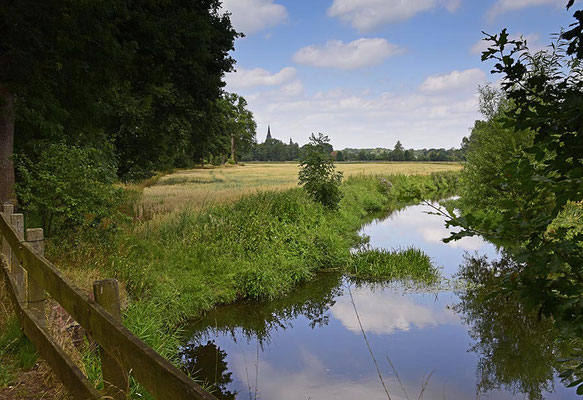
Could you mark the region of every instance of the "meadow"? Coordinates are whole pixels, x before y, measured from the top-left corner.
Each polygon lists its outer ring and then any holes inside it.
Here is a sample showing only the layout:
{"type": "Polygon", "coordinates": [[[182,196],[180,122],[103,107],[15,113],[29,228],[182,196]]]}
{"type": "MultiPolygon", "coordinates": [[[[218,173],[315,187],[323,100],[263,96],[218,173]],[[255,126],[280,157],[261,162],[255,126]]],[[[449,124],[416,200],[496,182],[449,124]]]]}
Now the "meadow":
{"type": "MultiPolygon", "coordinates": [[[[78,286],[90,292],[93,280],[115,277],[120,281],[125,326],[165,357],[175,362],[181,326],[188,320],[197,317],[216,306],[244,299],[275,299],[290,293],[300,284],[311,281],[319,272],[334,270],[365,279],[415,279],[433,281],[436,273],[427,256],[413,249],[402,252],[350,252],[362,239],[357,233],[362,224],[379,214],[389,212],[422,199],[451,195],[456,190],[459,165],[451,163],[381,163],[343,164],[338,167],[346,175],[341,187],[343,195],[338,211],[329,210],[310,199],[306,192],[297,186],[297,164],[248,164],[243,166],[181,170],[128,188],[141,195],[136,201],[137,218],[117,229],[112,236],[106,237],[87,232],[78,234],[75,241],[49,242],[48,255],[78,286]]],[[[80,366],[95,383],[101,380],[93,352],[86,349],[72,357],[83,360],[80,366]]],[[[132,385],[132,398],[148,398],[147,394],[138,386],[132,385]]]]}
{"type": "MultiPolygon", "coordinates": [[[[185,208],[200,209],[213,204],[228,202],[233,202],[247,195],[263,191],[277,191],[297,187],[298,163],[248,163],[243,165],[214,168],[210,167],[184,170],[180,170],[157,179],[153,185],[144,188],[142,197],[137,206],[137,213],[140,219],[148,219],[157,214],[165,214],[175,210],[180,210],[185,208]]],[[[338,163],[336,168],[344,173],[345,177],[357,175],[388,175],[393,174],[416,175],[426,175],[434,172],[457,171],[461,169],[461,164],[445,162],[385,162],[383,163],[338,163]]]]}

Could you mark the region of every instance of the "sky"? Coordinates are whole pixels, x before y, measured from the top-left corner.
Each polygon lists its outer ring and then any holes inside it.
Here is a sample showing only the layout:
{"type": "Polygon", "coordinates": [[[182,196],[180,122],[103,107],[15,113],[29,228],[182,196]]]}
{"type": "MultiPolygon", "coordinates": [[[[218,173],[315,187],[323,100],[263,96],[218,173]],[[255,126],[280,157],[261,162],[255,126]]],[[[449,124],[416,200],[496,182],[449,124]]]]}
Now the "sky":
{"type": "Polygon", "coordinates": [[[469,135],[475,120],[481,117],[478,111],[478,86],[499,81],[500,75],[491,75],[492,63],[480,61],[481,51],[487,47],[482,31],[493,35],[506,27],[511,35],[526,37],[529,48],[542,50],[551,43],[553,34],[573,23],[572,12],[565,9],[567,0],[223,0],[223,12],[230,11],[233,27],[246,36],[236,40],[232,56],[236,61],[235,71],[225,75],[226,90],[244,96],[257,122],[257,140],[263,143],[269,124],[273,138],[305,144],[312,133],[321,132],[329,137],[334,148],[392,148],[398,139],[406,148],[459,147],[462,138],[469,135]]]}

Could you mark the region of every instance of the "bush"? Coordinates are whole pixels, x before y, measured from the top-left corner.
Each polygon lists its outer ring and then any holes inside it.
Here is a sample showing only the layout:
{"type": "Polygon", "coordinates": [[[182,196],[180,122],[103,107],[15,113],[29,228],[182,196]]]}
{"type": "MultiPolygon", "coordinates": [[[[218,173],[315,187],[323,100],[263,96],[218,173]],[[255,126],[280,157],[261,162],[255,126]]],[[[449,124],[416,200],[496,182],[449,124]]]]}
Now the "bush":
{"type": "Polygon", "coordinates": [[[330,209],[337,209],[342,196],[340,185],[342,181],[343,174],[335,169],[332,156],[328,150],[330,147],[328,137],[320,133],[317,138],[313,133],[310,139],[310,143],[304,146],[300,155],[300,161],[299,184],[303,186],[313,200],[320,203],[330,209]]]}
{"type": "Polygon", "coordinates": [[[62,144],[53,144],[44,149],[35,163],[25,156],[15,156],[15,163],[18,176],[16,191],[20,203],[27,212],[39,218],[47,236],[53,234],[83,227],[94,227],[106,221],[124,200],[124,190],[113,186],[116,175],[116,169],[113,162],[108,162],[99,150],[62,144]]]}

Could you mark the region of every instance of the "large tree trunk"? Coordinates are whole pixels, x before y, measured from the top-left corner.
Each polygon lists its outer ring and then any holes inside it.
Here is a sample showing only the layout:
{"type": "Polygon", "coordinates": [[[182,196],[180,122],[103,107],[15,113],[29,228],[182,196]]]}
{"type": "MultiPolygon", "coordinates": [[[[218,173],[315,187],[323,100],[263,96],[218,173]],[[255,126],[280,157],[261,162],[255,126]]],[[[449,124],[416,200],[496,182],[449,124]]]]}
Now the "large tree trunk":
{"type": "Polygon", "coordinates": [[[234,134],[231,134],[231,158],[236,164],[236,153],[235,142],[235,138],[234,134]]]}
{"type": "Polygon", "coordinates": [[[12,158],[13,154],[14,132],[14,95],[6,89],[0,86],[0,205],[9,202],[15,203],[14,186],[15,180],[14,171],[14,167],[12,158]]]}

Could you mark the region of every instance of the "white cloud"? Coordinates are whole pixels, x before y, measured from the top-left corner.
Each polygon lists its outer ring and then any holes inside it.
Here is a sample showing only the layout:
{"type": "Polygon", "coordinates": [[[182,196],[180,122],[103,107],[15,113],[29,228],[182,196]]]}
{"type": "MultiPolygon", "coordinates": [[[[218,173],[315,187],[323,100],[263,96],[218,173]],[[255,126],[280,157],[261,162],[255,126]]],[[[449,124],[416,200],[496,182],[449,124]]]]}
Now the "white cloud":
{"type": "Polygon", "coordinates": [[[293,58],[296,63],[320,67],[334,68],[346,70],[352,70],[378,64],[389,57],[404,52],[399,46],[393,44],[382,38],[362,38],[348,43],[337,40],[328,41],[324,46],[311,45],[300,49],[295,53],[293,58]]]}
{"type": "MultiPolygon", "coordinates": [[[[545,49],[546,46],[540,43],[540,34],[534,33],[524,35],[520,33],[510,35],[509,40],[517,40],[522,36],[527,42],[528,47],[531,52],[536,52],[545,49]]],[[[492,45],[492,42],[484,40],[479,40],[472,45],[470,49],[470,53],[479,55],[489,47],[492,45]]]]}
{"type": "Polygon", "coordinates": [[[297,96],[301,94],[304,90],[304,88],[302,82],[298,79],[296,79],[296,80],[288,84],[281,87],[280,89],[281,93],[286,95],[293,96],[297,96]]]}
{"type": "MultiPolygon", "coordinates": [[[[365,332],[379,335],[386,334],[391,334],[397,331],[408,331],[414,328],[421,329],[446,324],[459,324],[459,318],[451,310],[417,303],[410,297],[397,294],[389,294],[381,292],[374,292],[367,289],[355,289],[352,294],[357,307],[361,323],[365,332]]],[[[343,295],[334,305],[331,309],[332,315],[340,321],[344,327],[355,333],[360,333],[360,327],[352,304],[349,297],[343,295]]]]}
{"type": "Polygon", "coordinates": [[[349,23],[355,28],[361,31],[367,31],[384,24],[408,19],[419,13],[431,10],[442,6],[450,12],[454,12],[459,6],[462,0],[417,0],[413,1],[393,0],[334,0],[333,4],[327,11],[329,16],[338,18],[349,23]]]}
{"type": "Polygon", "coordinates": [[[498,0],[490,9],[487,14],[490,19],[494,18],[498,15],[511,11],[515,11],[521,9],[529,7],[545,5],[555,5],[561,7],[567,3],[563,0],[498,0]]]}
{"type": "MultiPolygon", "coordinates": [[[[248,383],[246,389],[253,393],[256,389],[262,399],[296,400],[301,399],[376,399],[384,397],[384,392],[376,374],[352,377],[348,379],[332,374],[333,365],[326,365],[323,361],[303,347],[297,347],[297,351],[299,358],[297,365],[292,371],[281,365],[262,360],[258,360],[257,369],[250,367],[244,357],[238,355],[233,362],[233,368],[235,377],[238,381],[248,383]],[[255,372],[259,370],[258,381],[255,380],[255,372]],[[258,388],[254,387],[253,382],[258,382],[258,388]]],[[[384,381],[390,387],[398,387],[399,384],[395,376],[385,376],[384,381]]],[[[412,392],[417,391],[418,381],[404,383],[412,392]]],[[[425,394],[431,396],[434,386],[441,390],[441,387],[432,382],[425,394]]],[[[406,400],[402,394],[391,392],[391,398],[398,400],[406,400]]]]}
{"type": "MultiPolygon", "coordinates": [[[[417,90],[393,90],[380,92],[373,87],[348,90],[339,87],[325,91],[312,92],[299,81],[299,77],[293,76],[284,80],[266,79],[272,85],[267,87],[265,80],[254,77],[246,81],[242,77],[227,80],[233,83],[226,90],[235,91],[246,98],[258,124],[258,132],[263,134],[270,123],[272,135],[277,138],[292,139],[301,144],[305,143],[310,134],[320,132],[328,135],[335,148],[354,147],[357,139],[357,147],[365,148],[382,147],[392,147],[398,139],[407,148],[458,147],[463,136],[469,135],[469,129],[479,117],[477,88],[474,84],[455,90],[422,91],[418,85],[417,90]],[[250,82],[264,86],[251,87],[250,82]]],[[[275,73],[261,74],[273,77],[275,73]]]]}
{"type": "MultiPolygon", "coordinates": [[[[457,232],[459,230],[452,228],[446,228],[444,218],[439,216],[425,214],[428,212],[433,212],[433,209],[425,205],[415,205],[396,212],[389,218],[378,223],[383,226],[383,231],[388,233],[407,230],[411,233],[415,233],[419,235],[425,243],[444,244],[442,240],[450,236],[453,231],[457,232]]],[[[448,242],[446,245],[450,247],[462,249],[466,251],[479,251],[483,252],[490,246],[485,240],[478,236],[466,237],[459,240],[448,242]]],[[[434,202],[435,207],[440,205],[434,202]]],[[[380,241],[384,244],[387,242],[382,240],[380,241]]]]}
{"type": "Polygon", "coordinates": [[[473,91],[476,91],[478,85],[486,82],[486,74],[479,68],[470,69],[461,71],[454,70],[451,73],[431,76],[425,79],[420,88],[423,92],[441,92],[453,90],[466,89],[473,91]]]}
{"type": "Polygon", "coordinates": [[[408,148],[452,147],[459,146],[462,137],[468,135],[468,130],[479,117],[477,95],[466,90],[430,93],[420,92],[407,93],[393,92],[372,93],[367,90],[349,91],[338,89],[313,94],[291,90],[286,92],[281,88],[266,90],[238,91],[246,98],[258,124],[260,133],[267,130],[267,124],[271,124],[271,131],[275,138],[291,138],[301,144],[305,143],[312,132],[320,132],[329,135],[335,148],[354,147],[357,139],[357,147],[392,147],[398,139],[408,148]]]}
{"type": "MultiPolygon", "coordinates": [[[[372,362],[369,358],[369,369],[360,364],[346,370],[329,361],[330,357],[300,344],[294,343],[293,354],[284,353],[282,360],[287,362],[264,360],[262,352],[257,360],[249,354],[229,354],[229,361],[239,393],[238,397],[244,398],[248,392],[251,397],[266,399],[290,400],[307,399],[328,400],[345,399],[387,399],[386,395],[372,362]],[[290,355],[294,360],[291,367],[289,361],[290,355]]],[[[406,400],[411,398],[404,393],[415,394],[419,393],[422,381],[433,371],[427,386],[423,390],[423,398],[436,399],[464,400],[476,397],[473,383],[473,369],[463,369],[467,364],[447,364],[450,360],[429,358],[418,354],[415,348],[408,349],[411,354],[395,366],[399,373],[399,378],[392,372],[386,359],[387,354],[381,346],[376,355],[384,382],[393,400],[406,400]]],[[[516,399],[515,394],[510,391],[493,390],[488,393],[490,397],[502,400],[516,399]]],[[[352,360],[348,352],[340,345],[334,351],[345,355],[347,359],[352,360]]],[[[361,352],[368,354],[363,342],[361,352]]],[[[346,367],[346,362],[341,362],[342,367],[346,367]]]]}
{"type": "Polygon", "coordinates": [[[273,0],[223,0],[222,11],[227,11],[231,13],[231,19],[233,27],[238,31],[247,34],[251,34],[274,26],[286,20],[288,14],[286,8],[280,4],[276,4],[273,0]]]}
{"type": "Polygon", "coordinates": [[[296,70],[292,67],[286,67],[276,73],[272,74],[268,71],[261,68],[257,68],[249,70],[242,68],[238,68],[236,72],[229,73],[225,75],[225,80],[229,88],[236,89],[253,87],[258,86],[277,86],[291,81],[296,76],[296,70]]]}

